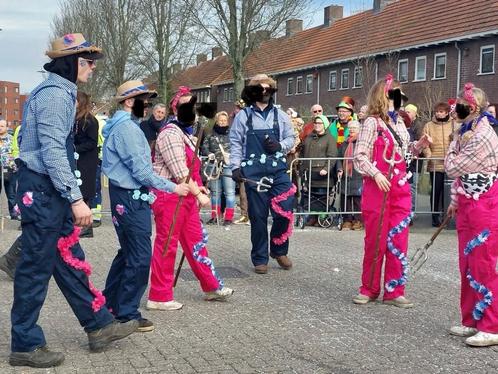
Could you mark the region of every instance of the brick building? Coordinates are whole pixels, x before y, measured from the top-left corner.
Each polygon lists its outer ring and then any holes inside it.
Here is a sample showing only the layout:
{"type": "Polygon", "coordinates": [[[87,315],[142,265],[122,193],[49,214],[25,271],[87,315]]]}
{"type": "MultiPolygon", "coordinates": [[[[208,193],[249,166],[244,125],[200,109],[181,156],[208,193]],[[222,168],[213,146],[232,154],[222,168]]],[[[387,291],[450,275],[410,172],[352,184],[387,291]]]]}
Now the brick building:
{"type": "Polygon", "coordinates": [[[22,114],[20,108],[20,102],[19,83],[4,81],[0,81],[0,117],[6,119],[10,127],[14,128],[20,123],[22,114]]]}
{"type": "MultiPolygon", "coordinates": [[[[498,2],[483,0],[400,0],[396,1],[373,0],[373,9],[344,18],[342,6],[332,5],[325,8],[323,24],[307,30],[302,30],[303,20],[287,20],[285,36],[264,41],[246,60],[245,73],[247,78],[262,72],[272,75],[277,81],[279,90],[275,101],[284,108],[295,107],[305,115],[312,104],[321,103],[329,114],[344,95],[352,96],[357,101],[357,108],[366,101],[369,88],[375,81],[390,72],[402,82],[404,90],[412,103],[418,104],[422,111],[428,112],[436,101],[455,97],[465,82],[471,81],[486,91],[492,101],[498,101],[498,82],[496,72],[496,45],[498,41],[498,2]]],[[[205,55],[200,55],[196,66],[186,69],[175,77],[172,86],[190,85],[202,101],[216,102],[218,110],[231,111],[238,94],[233,91],[233,81],[230,64],[227,57],[219,54],[219,49],[213,49],[213,58],[208,61],[205,55]]]]}

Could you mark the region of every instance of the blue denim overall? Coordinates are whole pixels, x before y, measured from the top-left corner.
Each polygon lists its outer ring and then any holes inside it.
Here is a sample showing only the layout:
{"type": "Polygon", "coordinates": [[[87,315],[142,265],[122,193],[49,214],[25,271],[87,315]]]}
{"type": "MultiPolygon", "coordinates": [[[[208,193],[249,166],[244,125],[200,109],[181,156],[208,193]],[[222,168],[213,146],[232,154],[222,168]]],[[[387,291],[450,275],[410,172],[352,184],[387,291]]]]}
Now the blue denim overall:
{"type": "MultiPolygon", "coordinates": [[[[289,242],[287,241],[280,245],[274,244],[268,237],[268,215],[271,211],[273,222],[270,234],[270,239],[278,237],[287,230],[290,221],[271,210],[271,200],[272,198],[288,191],[292,186],[287,170],[286,156],[278,152],[273,155],[266,154],[263,145],[267,137],[279,143],[280,137],[277,108],[273,108],[273,127],[269,129],[254,129],[252,121],[253,112],[252,108],[246,108],[247,119],[246,146],[245,158],[241,164],[244,177],[257,181],[264,177],[273,178],[272,187],[266,192],[258,192],[255,184],[246,182],[245,186],[248,200],[248,212],[251,223],[251,240],[252,244],[251,257],[254,266],[267,264],[269,260],[268,249],[272,257],[287,255],[289,242]]],[[[292,211],[294,196],[278,204],[286,211],[292,211]]]]}

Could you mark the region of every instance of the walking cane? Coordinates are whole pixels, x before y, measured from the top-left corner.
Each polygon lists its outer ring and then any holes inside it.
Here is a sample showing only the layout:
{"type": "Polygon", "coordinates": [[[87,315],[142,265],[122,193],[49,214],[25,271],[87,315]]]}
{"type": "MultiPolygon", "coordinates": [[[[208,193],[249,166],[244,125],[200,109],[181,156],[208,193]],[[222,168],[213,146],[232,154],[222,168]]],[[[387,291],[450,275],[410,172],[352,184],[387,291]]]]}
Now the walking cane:
{"type": "MultiPolygon", "coordinates": [[[[387,196],[388,192],[384,192],[383,197],[378,227],[377,229],[375,247],[375,256],[370,269],[369,284],[369,288],[371,288],[373,283],[373,278],[376,265],[377,264],[380,250],[380,241],[384,218],[384,214],[387,201],[387,196]]],[[[393,147],[392,154],[390,159],[387,158],[387,153],[388,143],[386,142],[383,153],[383,158],[385,162],[389,164],[388,173],[388,180],[391,182],[394,165],[405,161],[401,157],[399,161],[395,159],[396,152],[395,145],[393,147]]]]}
{"type": "Polygon", "coordinates": [[[451,218],[450,216],[446,215],[446,216],[441,224],[434,233],[430,239],[423,247],[419,247],[411,257],[410,260],[410,264],[413,269],[411,274],[414,274],[424,265],[428,258],[428,250],[438,236],[442,231],[448,224],[451,218]]]}

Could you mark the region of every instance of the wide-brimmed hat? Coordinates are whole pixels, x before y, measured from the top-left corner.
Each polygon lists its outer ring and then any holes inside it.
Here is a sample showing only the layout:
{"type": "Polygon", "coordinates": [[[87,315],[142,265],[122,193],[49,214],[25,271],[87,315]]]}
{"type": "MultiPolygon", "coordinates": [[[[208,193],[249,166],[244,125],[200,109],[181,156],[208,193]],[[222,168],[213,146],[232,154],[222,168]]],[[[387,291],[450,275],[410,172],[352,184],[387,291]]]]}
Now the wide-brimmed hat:
{"type": "Polygon", "coordinates": [[[343,101],[342,101],[336,106],[336,110],[340,110],[338,109],[343,108],[347,109],[353,113],[354,111],[353,107],[350,103],[343,101]]]}
{"type": "Polygon", "coordinates": [[[60,38],[58,38],[52,41],[52,50],[46,51],[46,55],[50,58],[53,59],[76,54],[85,53],[91,53],[93,58],[91,59],[98,59],[103,57],[102,49],[94,45],[87,41],[81,33],[73,33],[71,34],[67,34],[60,38]]]}
{"type": "Polygon", "coordinates": [[[116,101],[121,102],[127,99],[135,97],[141,95],[147,95],[149,99],[157,96],[157,92],[153,90],[149,90],[143,82],[139,80],[132,80],[124,83],[117,88],[117,92],[115,98],[116,101]]]}
{"type": "Polygon", "coordinates": [[[265,74],[257,74],[251,78],[248,84],[250,86],[257,86],[263,84],[267,84],[272,88],[276,88],[276,81],[267,75],[265,74]]]}

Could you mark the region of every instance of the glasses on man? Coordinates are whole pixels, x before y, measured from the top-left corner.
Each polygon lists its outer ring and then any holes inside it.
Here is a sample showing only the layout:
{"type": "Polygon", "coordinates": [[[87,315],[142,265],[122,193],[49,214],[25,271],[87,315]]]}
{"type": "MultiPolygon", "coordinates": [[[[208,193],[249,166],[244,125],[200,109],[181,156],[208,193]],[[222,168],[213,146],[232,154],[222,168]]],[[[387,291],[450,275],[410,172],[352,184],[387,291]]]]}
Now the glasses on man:
{"type": "Polygon", "coordinates": [[[321,125],[323,125],[323,122],[319,121],[315,121],[314,124],[321,125]]]}
{"type": "Polygon", "coordinates": [[[341,114],[350,114],[350,111],[344,110],[339,110],[338,113],[341,114]]]}
{"type": "Polygon", "coordinates": [[[315,114],[317,113],[321,113],[324,111],[320,109],[321,110],[313,110],[314,115],[315,114]]]}
{"type": "Polygon", "coordinates": [[[95,66],[96,66],[96,60],[93,60],[81,58],[81,60],[86,62],[86,65],[87,63],[90,67],[95,66]]]}

